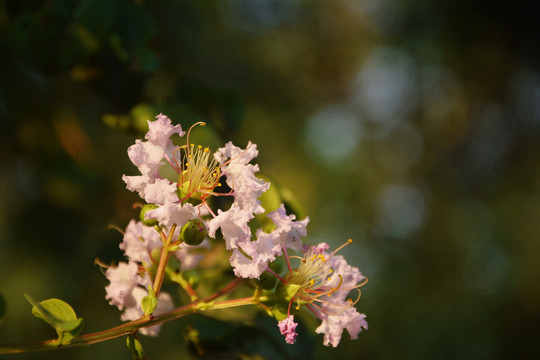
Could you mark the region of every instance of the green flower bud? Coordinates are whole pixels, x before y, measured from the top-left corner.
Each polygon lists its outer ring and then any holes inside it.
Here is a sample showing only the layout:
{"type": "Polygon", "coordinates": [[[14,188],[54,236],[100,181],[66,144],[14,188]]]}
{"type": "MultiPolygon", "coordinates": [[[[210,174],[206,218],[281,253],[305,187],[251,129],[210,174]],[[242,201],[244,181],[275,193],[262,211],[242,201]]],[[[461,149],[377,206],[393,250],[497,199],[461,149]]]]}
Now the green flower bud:
{"type": "Polygon", "coordinates": [[[180,234],[180,240],[189,245],[199,245],[206,238],[207,234],[207,230],[203,223],[200,219],[195,219],[190,221],[182,227],[180,234]]]}
{"type": "Polygon", "coordinates": [[[158,207],[158,206],[154,204],[147,204],[142,207],[142,208],[140,212],[140,221],[144,224],[148,226],[153,226],[158,225],[158,221],[154,219],[145,219],[145,215],[147,211],[155,209],[159,208],[158,207]]]}

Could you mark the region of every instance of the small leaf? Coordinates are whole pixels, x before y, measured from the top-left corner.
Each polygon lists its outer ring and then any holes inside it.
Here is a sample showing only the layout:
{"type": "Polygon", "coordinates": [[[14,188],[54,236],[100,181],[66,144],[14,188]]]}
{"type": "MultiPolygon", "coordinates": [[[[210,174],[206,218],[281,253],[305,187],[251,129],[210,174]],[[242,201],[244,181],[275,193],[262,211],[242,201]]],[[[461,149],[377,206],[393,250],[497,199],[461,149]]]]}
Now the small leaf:
{"type": "Polygon", "coordinates": [[[38,303],[28,295],[26,293],[25,296],[29,302],[33,305],[32,314],[38,318],[43,320],[53,327],[56,331],[58,335],[58,344],[67,344],[83,330],[84,323],[82,318],[77,318],[76,313],[70,305],[63,301],[55,298],[42,301],[38,303]]]}
{"type": "Polygon", "coordinates": [[[132,335],[129,335],[126,339],[126,344],[130,351],[133,360],[140,360],[144,359],[144,350],[141,343],[140,344],[139,340],[132,335]]]}
{"type": "Polygon", "coordinates": [[[155,309],[157,305],[157,300],[154,293],[152,291],[152,293],[146,296],[142,299],[141,304],[143,311],[145,315],[149,315],[152,314],[155,309]]]}
{"type": "Polygon", "coordinates": [[[62,321],[58,319],[41,303],[36,302],[33,298],[26,294],[24,295],[33,307],[32,310],[32,314],[36,317],[46,322],[54,328],[62,321]]]}

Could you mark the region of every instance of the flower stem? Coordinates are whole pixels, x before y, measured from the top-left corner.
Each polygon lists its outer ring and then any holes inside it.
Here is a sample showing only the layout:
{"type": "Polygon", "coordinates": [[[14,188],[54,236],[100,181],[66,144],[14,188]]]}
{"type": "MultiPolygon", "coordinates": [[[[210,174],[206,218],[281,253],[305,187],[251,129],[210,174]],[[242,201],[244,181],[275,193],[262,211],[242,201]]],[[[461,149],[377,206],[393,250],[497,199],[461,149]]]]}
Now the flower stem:
{"type": "Polygon", "coordinates": [[[170,254],[169,248],[169,244],[171,244],[173,235],[177,225],[173,224],[171,228],[169,234],[166,239],[163,235],[163,245],[159,263],[154,281],[153,288],[155,292],[156,298],[158,298],[165,274],[165,270],[167,265],[170,254]]]}

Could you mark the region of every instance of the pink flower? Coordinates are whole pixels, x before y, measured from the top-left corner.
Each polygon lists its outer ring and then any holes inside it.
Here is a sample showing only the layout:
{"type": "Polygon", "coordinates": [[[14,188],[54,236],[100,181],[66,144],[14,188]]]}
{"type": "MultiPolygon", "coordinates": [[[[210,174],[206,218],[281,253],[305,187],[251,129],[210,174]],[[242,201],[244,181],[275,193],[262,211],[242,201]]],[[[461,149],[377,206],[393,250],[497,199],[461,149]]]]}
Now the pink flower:
{"type": "Polygon", "coordinates": [[[246,210],[251,213],[258,214],[265,212],[258,199],[262,193],[269,189],[270,184],[256,177],[255,173],[259,171],[258,165],[249,164],[250,161],[257,156],[258,152],[255,144],[249,142],[247,147],[244,150],[232,144],[232,142],[228,142],[224,147],[219,149],[214,155],[215,159],[220,163],[223,175],[225,175],[227,183],[233,190],[233,195],[235,199],[235,203],[242,209],[246,210]]]}
{"type": "Polygon", "coordinates": [[[218,210],[218,215],[208,222],[208,232],[211,237],[215,237],[215,234],[218,228],[220,228],[228,250],[234,249],[238,247],[238,243],[247,240],[251,239],[251,231],[247,223],[254,217],[253,214],[246,210],[240,208],[238,204],[233,203],[230,209],[226,211],[218,210]]]}
{"type": "Polygon", "coordinates": [[[296,221],[296,216],[292,214],[287,216],[284,205],[282,203],[279,208],[267,216],[272,219],[277,228],[271,233],[277,243],[281,244],[282,251],[288,248],[297,251],[302,250],[302,243],[301,238],[307,235],[306,227],[309,222],[309,217],[306,217],[304,220],[296,221]]]}
{"type": "Polygon", "coordinates": [[[105,275],[110,282],[110,284],[105,287],[106,293],[106,298],[111,305],[115,305],[121,310],[125,307],[131,305],[131,291],[139,284],[140,280],[138,274],[138,266],[134,261],[129,263],[119,263],[117,267],[108,268],[105,275]]]}
{"type": "Polygon", "coordinates": [[[138,262],[148,265],[152,264],[151,255],[152,250],[161,247],[162,243],[159,235],[152,226],[150,227],[138,222],[131,220],[125,231],[123,241],[119,246],[124,252],[127,257],[133,262],[138,262]]]}
{"type": "Polygon", "coordinates": [[[285,341],[289,344],[294,344],[296,340],[298,333],[296,332],[296,328],[298,324],[294,322],[293,317],[294,316],[290,315],[286,318],[278,322],[278,326],[280,330],[280,333],[285,336],[285,341]]]}
{"type": "Polygon", "coordinates": [[[291,269],[284,277],[281,286],[285,288],[281,293],[287,294],[285,300],[289,301],[289,309],[294,302],[298,310],[303,305],[322,321],[316,332],[324,334],[323,345],[336,347],[339,343],[344,329],[348,331],[352,339],[356,339],[359,333],[368,327],[364,314],[358,313],[352,300],[346,298],[352,290],[357,290],[366,283],[366,279],[357,268],[349,265],[342,256],[336,254],[345,244],[331,253],[327,253],[328,246],[325,242],[315,246],[304,246],[304,255],[297,269],[291,269]]]}
{"type": "Polygon", "coordinates": [[[135,144],[128,149],[128,155],[133,164],[138,167],[141,175],[137,176],[128,176],[124,175],[123,178],[129,190],[138,192],[141,197],[150,203],[162,204],[166,202],[176,200],[171,196],[175,195],[176,187],[167,187],[168,183],[159,182],[160,177],[159,172],[160,167],[166,163],[162,160],[165,160],[172,165],[173,154],[176,148],[170,139],[173,134],[185,135],[180,125],[173,126],[170,119],[161,114],[156,117],[157,121],[148,121],[149,129],[145,137],[149,141],[136,140],[135,144]]]}

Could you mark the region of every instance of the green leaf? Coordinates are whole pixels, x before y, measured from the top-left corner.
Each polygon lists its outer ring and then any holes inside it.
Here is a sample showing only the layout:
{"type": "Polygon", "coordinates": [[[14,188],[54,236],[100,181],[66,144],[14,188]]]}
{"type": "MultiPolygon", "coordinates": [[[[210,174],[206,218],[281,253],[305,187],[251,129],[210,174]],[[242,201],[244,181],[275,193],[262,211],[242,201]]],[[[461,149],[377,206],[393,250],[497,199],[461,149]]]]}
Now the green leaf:
{"type": "Polygon", "coordinates": [[[157,299],[154,291],[152,287],[153,286],[149,286],[149,295],[145,296],[142,300],[141,302],[141,306],[143,310],[145,315],[149,315],[152,314],[155,309],[157,305],[157,299]]]}
{"type": "Polygon", "coordinates": [[[144,359],[144,350],[141,343],[140,344],[139,340],[132,335],[129,335],[126,339],[126,344],[130,351],[133,360],[140,360],[144,359]]]}
{"type": "Polygon", "coordinates": [[[25,296],[29,302],[33,305],[32,314],[38,318],[43,320],[53,327],[56,331],[58,335],[58,340],[59,344],[67,344],[81,332],[84,325],[83,319],[77,317],[75,312],[71,306],[62,300],[54,298],[45,300],[38,303],[26,293],[25,296]]]}

